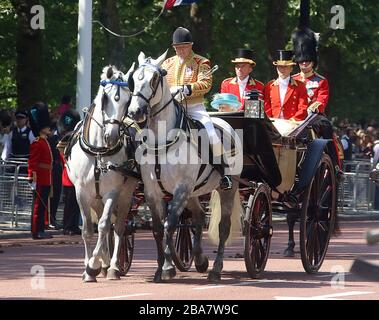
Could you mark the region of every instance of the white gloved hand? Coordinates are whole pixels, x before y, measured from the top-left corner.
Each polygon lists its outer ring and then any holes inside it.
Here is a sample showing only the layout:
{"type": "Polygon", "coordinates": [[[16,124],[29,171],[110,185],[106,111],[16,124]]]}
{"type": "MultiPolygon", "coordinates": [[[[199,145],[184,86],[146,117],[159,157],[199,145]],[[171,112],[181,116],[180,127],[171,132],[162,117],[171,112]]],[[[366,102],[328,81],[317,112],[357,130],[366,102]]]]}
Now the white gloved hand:
{"type": "Polygon", "coordinates": [[[174,86],[170,88],[170,91],[173,96],[176,96],[179,92],[183,92],[183,90],[184,90],[182,85],[180,86],[174,86]]]}
{"type": "Polygon", "coordinates": [[[174,86],[170,88],[170,91],[173,96],[175,96],[180,92],[187,96],[191,95],[192,92],[191,87],[190,85],[182,85],[178,86],[174,86]]]}
{"type": "Polygon", "coordinates": [[[36,183],[34,180],[33,182],[29,182],[29,187],[30,185],[31,190],[35,191],[36,189],[36,183]]]}

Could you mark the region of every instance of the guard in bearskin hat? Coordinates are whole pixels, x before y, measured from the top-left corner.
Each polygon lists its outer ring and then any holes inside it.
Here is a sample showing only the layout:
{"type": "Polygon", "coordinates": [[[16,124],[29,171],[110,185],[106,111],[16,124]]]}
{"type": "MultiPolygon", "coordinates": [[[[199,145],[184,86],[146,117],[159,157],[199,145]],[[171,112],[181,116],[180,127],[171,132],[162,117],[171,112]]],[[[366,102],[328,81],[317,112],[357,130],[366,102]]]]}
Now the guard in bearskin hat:
{"type": "Polygon", "coordinates": [[[320,113],[319,119],[312,125],[318,136],[328,139],[333,139],[334,143],[334,147],[329,146],[329,153],[337,172],[337,178],[339,181],[342,177],[341,167],[342,169],[342,161],[338,155],[338,146],[331,122],[323,115],[325,111],[329,98],[329,85],[327,79],[315,71],[318,64],[318,54],[317,50],[318,40],[318,36],[310,28],[310,0],[301,0],[300,9],[300,15],[299,24],[292,34],[292,39],[294,48],[295,60],[298,64],[301,72],[295,75],[294,79],[301,81],[306,84],[309,105],[307,113],[316,112],[320,113]]]}
{"type": "Polygon", "coordinates": [[[294,78],[305,83],[307,89],[309,104],[309,112],[318,112],[323,113],[327,105],[329,98],[329,87],[327,79],[316,72],[315,70],[318,64],[317,41],[318,36],[310,29],[309,25],[310,5],[309,0],[301,0],[299,27],[292,33],[292,38],[294,50],[295,60],[298,64],[301,72],[295,75],[294,78]]]}
{"type": "Polygon", "coordinates": [[[238,101],[243,105],[238,110],[244,110],[244,103],[246,99],[248,94],[253,90],[258,90],[263,94],[264,87],[263,83],[253,78],[251,74],[256,64],[254,56],[253,50],[249,49],[237,49],[234,56],[235,57],[231,62],[234,64],[235,68],[236,77],[230,78],[225,79],[222,83],[220,92],[233,94],[238,97],[238,101]]]}
{"type": "Polygon", "coordinates": [[[36,138],[30,146],[30,153],[28,163],[28,175],[29,181],[34,192],[32,219],[32,223],[31,230],[33,239],[40,239],[51,238],[52,236],[45,232],[45,219],[48,218],[48,201],[52,179],[52,166],[53,158],[51,149],[47,139],[50,132],[50,121],[49,112],[46,104],[39,102],[30,108],[29,113],[29,120],[32,131],[36,138]]]}
{"type": "Polygon", "coordinates": [[[60,152],[61,160],[63,164],[62,181],[64,197],[63,229],[63,233],[67,235],[80,235],[81,231],[79,227],[80,209],[77,202],[75,188],[68,176],[66,162],[64,155],[64,151],[75,127],[81,119],[80,115],[75,109],[68,109],[62,114],[58,120],[57,126],[59,134],[63,137],[59,142],[57,146],[60,152]]]}
{"type": "MultiPolygon", "coordinates": [[[[327,139],[333,140],[334,144],[327,144],[327,152],[330,157],[336,169],[337,182],[343,177],[341,169],[341,161],[338,155],[338,148],[335,135],[330,121],[323,115],[329,99],[329,87],[327,79],[316,72],[315,69],[318,64],[318,54],[317,49],[318,41],[318,37],[310,28],[310,0],[301,0],[300,9],[300,17],[298,26],[292,34],[292,38],[295,60],[298,64],[301,72],[293,76],[295,80],[303,82],[306,86],[309,106],[308,113],[317,112],[319,115],[312,124],[312,127],[318,136],[327,139]]],[[[293,237],[293,232],[296,221],[295,215],[287,215],[287,223],[289,227],[289,237],[288,246],[284,252],[284,256],[293,257],[295,244],[293,237]]],[[[334,233],[339,233],[338,224],[336,219],[334,233]]]]}

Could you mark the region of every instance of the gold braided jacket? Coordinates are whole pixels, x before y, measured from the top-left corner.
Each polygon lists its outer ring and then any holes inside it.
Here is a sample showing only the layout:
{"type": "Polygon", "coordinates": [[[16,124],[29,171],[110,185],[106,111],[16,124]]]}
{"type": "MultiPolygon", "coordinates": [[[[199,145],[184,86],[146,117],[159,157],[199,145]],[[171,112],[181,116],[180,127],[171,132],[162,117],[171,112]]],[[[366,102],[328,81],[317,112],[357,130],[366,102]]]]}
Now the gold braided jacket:
{"type": "Polygon", "coordinates": [[[169,58],[163,62],[162,67],[163,69],[167,70],[167,78],[169,86],[191,85],[192,94],[186,98],[188,104],[202,103],[204,99],[204,95],[210,91],[212,84],[212,75],[207,74],[211,68],[209,60],[191,51],[191,52],[181,65],[178,55],[169,58]]]}

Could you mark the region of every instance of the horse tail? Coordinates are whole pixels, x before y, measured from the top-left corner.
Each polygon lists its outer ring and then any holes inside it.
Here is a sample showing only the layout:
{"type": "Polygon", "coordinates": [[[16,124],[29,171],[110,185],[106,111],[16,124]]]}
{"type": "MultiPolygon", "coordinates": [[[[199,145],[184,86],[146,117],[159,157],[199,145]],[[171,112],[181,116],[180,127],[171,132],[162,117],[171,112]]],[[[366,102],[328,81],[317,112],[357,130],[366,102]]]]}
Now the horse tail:
{"type": "MultiPolygon", "coordinates": [[[[215,245],[219,245],[219,226],[221,218],[221,206],[219,193],[215,189],[211,195],[209,206],[211,214],[210,219],[208,230],[208,237],[211,242],[215,245]]],[[[226,245],[230,245],[233,239],[237,238],[241,233],[241,215],[243,211],[238,190],[237,190],[234,195],[232,211],[231,218],[231,226],[229,236],[225,244],[226,245]]]]}

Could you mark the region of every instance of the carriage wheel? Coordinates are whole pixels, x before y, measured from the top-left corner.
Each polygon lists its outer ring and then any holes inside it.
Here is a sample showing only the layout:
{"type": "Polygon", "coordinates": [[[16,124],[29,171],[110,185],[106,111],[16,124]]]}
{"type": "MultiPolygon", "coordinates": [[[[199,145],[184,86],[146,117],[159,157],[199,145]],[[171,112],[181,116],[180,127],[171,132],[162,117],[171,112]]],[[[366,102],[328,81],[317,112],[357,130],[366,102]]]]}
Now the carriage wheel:
{"type": "Polygon", "coordinates": [[[264,270],[268,258],[272,234],[272,210],[270,193],[268,187],[264,184],[260,184],[255,191],[254,195],[250,195],[246,209],[245,232],[244,257],[247,271],[251,278],[258,278],[264,270]]]}
{"type": "Polygon", "coordinates": [[[307,273],[315,273],[320,269],[326,254],[330,238],[333,230],[336,217],[336,183],[334,170],[332,162],[329,156],[324,154],[314,177],[311,183],[305,192],[302,204],[302,208],[300,220],[300,247],[302,263],[304,268],[307,273]]]}
{"type": "Polygon", "coordinates": [[[175,244],[175,250],[172,254],[172,258],[174,263],[179,270],[183,272],[188,271],[191,267],[194,258],[192,253],[193,243],[193,238],[195,233],[195,229],[192,224],[192,219],[189,211],[186,208],[181,215],[179,223],[173,236],[174,246],[175,244]]]}
{"type": "MultiPolygon", "coordinates": [[[[121,276],[125,276],[128,272],[131,266],[132,261],[133,257],[134,247],[134,229],[129,225],[125,225],[125,231],[121,240],[121,244],[118,264],[121,276]]],[[[114,248],[114,230],[113,226],[112,226],[109,238],[109,245],[110,255],[112,256],[114,248]]]]}

